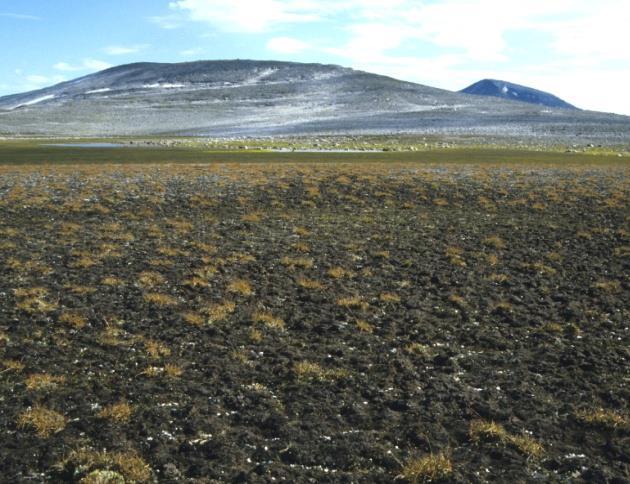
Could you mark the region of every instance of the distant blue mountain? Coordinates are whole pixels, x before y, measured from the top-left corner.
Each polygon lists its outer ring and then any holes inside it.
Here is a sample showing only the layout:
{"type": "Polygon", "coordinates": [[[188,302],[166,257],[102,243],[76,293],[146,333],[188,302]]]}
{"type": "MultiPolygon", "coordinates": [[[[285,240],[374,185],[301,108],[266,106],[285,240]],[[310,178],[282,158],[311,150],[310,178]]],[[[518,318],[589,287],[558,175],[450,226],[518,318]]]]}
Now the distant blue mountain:
{"type": "Polygon", "coordinates": [[[511,100],[557,108],[572,109],[579,109],[574,106],[551,94],[546,92],[500,80],[485,79],[473,84],[460,92],[468,94],[496,97],[511,100]]]}

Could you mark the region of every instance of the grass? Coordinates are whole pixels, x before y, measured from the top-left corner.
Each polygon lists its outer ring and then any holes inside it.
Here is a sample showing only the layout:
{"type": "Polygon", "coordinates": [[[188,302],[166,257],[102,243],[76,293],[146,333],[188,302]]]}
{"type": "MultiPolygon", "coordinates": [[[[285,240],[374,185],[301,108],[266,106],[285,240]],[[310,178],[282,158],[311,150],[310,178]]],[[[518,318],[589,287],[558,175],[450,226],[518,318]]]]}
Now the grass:
{"type": "Polygon", "coordinates": [[[352,296],[341,298],[336,301],[337,305],[345,308],[366,310],[369,306],[362,297],[358,296],[352,296]]]}
{"type": "MultiPolygon", "coordinates": [[[[469,147],[442,149],[434,149],[412,152],[407,151],[346,153],[336,153],[298,152],[288,153],[264,151],[223,150],[206,150],[193,147],[182,147],[174,149],[167,149],[151,147],[139,148],[125,147],[114,149],[104,149],[69,147],[52,147],[43,145],[50,142],[63,143],[63,140],[6,140],[0,142],[0,164],[41,164],[44,159],[47,163],[64,164],[81,164],[126,163],[141,164],[164,163],[262,163],[277,162],[310,163],[323,161],[349,163],[367,163],[416,162],[448,164],[470,163],[475,164],[499,163],[508,164],[530,164],[581,163],[620,164],[627,162],[626,157],[607,156],[600,153],[568,153],[550,150],[544,151],[502,147],[493,148],[483,147],[469,147]]],[[[66,140],[73,143],[77,140],[66,140]]]]}
{"type": "Polygon", "coordinates": [[[247,297],[253,295],[254,293],[251,283],[243,279],[235,279],[228,284],[227,288],[228,292],[238,295],[247,297]]]}
{"type": "Polygon", "coordinates": [[[261,311],[253,314],[252,318],[254,322],[263,324],[265,326],[271,329],[278,330],[285,330],[285,323],[283,319],[274,316],[268,312],[261,311]]]}
{"type": "Polygon", "coordinates": [[[39,436],[43,438],[47,438],[54,434],[62,431],[65,427],[67,422],[67,418],[61,414],[55,411],[36,404],[33,408],[28,409],[19,415],[17,423],[20,428],[29,426],[34,428],[39,436]]]}
{"type": "Polygon", "coordinates": [[[371,334],[374,332],[374,326],[366,321],[362,320],[357,320],[356,322],[356,326],[359,331],[362,332],[366,333],[371,334]]]}
{"type": "Polygon", "coordinates": [[[194,326],[200,327],[203,326],[206,320],[200,314],[192,312],[187,312],[183,314],[182,315],[183,320],[190,324],[194,326]]]}
{"type": "Polygon", "coordinates": [[[294,364],[294,371],[299,380],[306,380],[313,379],[323,381],[327,381],[334,380],[348,376],[349,374],[345,369],[334,369],[324,368],[316,363],[305,361],[294,364]]]}
{"type": "Polygon", "coordinates": [[[112,422],[121,424],[129,421],[133,412],[133,408],[127,403],[123,401],[118,403],[107,406],[98,413],[98,417],[112,421],[112,422]]]}
{"type": "Polygon", "coordinates": [[[471,422],[469,430],[470,440],[476,443],[485,442],[497,442],[506,445],[510,445],[529,457],[538,458],[542,456],[544,452],[544,447],[534,439],[527,435],[513,435],[507,432],[503,426],[495,422],[479,419],[471,422]]]}
{"type": "Polygon", "coordinates": [[[614,429],[617,428],[622,428],[626,429],[630,428],[630,416],[619,413],[613,410],[598,408],[598,409],[578,411],[576,414],[577,419],[583,422],[591,425],[614,429]]]}
{"type": "Polygon", "coordinates": [[[379,296],[379,300],[384,303],[387,304],[400,303],[402,298],[398,295],[393,293],[385,292],[387,293],[381,293],[379,296]]]}
{"type": "Polygon", "coordinates": [[[166,281],[165,277],[159,273],[151,271],[146,271],[141,273],[138,277],[138,283],[143,287],[148,288],[152,288],[156,286],[164,284],[166,281]]]}
{"type": "Polygon", "coordinates": [[[236,304],[232,302],[228,301],[220,304],[215,304],[207,306],[201,309],[202,313],[207,316],[207,320],[208,324],[212,324],[218,322],[224,321],[229,315],[233,314],[236,309],[236,304]]]}
{"type": "Polygon", "coordinates": [[[143,296],[145,301],[154,305],[163,307],[172,306],[178,305],[179,303],[177,299],[169,295],[158,293],[148,293],[143,296]]]}
{"type": "Polygon", "coordinates": [[[334,268],[330,268],[327,272],[327,275],[334,279],[349,278],[354,277],[354,276],[353,272],[345,269],[341,267],[332,267],[334,268]]]}
{"type": "Polygon", "coordinates": [[[144,343],[146,351],[150,358],[155,359],[159,359],[163,357],[167,357],[171,355],[171,350],[167,346],[160,342],[153,340],[146,340],[144,343]]]}
{"type": "Polygon", "coordinates": [[[604,293],[618,293],[621,289],[621,285],[620,281],[600,280],[593,284],[593,288],[604,293]]]}
{"type": "Polygon", "coordinates": [[[8,371],[21,372],[25,367],[25,365],[21,362],[16,360],[8,359],[6,360],[2,360],[2,362],[1,362],[5,369],[1,373],[8,371]]]}
{"type": "Polygon", "coordinates": [[[309,279],[304,278],[300,278],[297,280],[297,284],[301,287],[305,289],[314,290],[320,290],[324,289],[324,285],[321,282],[309,279]]]}
{"type": "Polygon", "coordinates": [[[65,311],[60,315],[59,320],[60,322],[69,325],[76,329],[80,329],[86,326],[87,322],[87,318],[79,312],[73,311],[65,311]]]}
{"type": "Polygon", "coordinates": [[[120,475],[125,480],[122,482],[141,483],[149,482],[152,478],[152,470],[143,458],[134,451],[121,451],[117,452],[101,451],[94,450],[90,448],[82,448],[71,452],[60,462],[56,464],[56,468],[68,470],[73,475],[85,475],[86,482],[99,482],[103,484],[111,481],[99,481],[95,480],[98,476],[102,477],[120,475]],[[115,471],[115,475],[110,473],[115,471]]]}
{"type": "Polygon", "coordinates": [[[28,390],[34,391],[49,390],[54,389],[63,384],[66,380],[65,376],[59,375],[52,375],[45,373],[39,373],[37,374],[33,374],[28,376],[25,381],[25,384],[28,390]]]}
{"type": "Polygon", "coordinates": [[[292,269],[298,268],[303,269],[311,269],[314,265],[314,261],[309,258],[300,257],[294,258],[285,256],[281,260],[281,264],[292,269]]]}
{"type": "Polygon", "coordinates": [[[406,462],[401,471],[399,477],[410,483],[415,484],[427,482],[433,482],[449,478],[453,472],[453,465],[451,459],[443,453],[431,454],[421,457],[413,458],[406,462]]]}

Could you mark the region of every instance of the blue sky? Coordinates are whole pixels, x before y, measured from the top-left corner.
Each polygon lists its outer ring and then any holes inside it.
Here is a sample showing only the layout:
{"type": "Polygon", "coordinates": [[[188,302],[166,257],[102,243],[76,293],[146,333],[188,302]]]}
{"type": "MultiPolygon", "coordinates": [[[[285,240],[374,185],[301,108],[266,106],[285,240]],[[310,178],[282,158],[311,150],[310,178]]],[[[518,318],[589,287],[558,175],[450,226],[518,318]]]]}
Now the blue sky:
{"type": "Polygon", "coordinates": [[[117,65],[137,61],[174,62],[203,59],[272,59],[339,64],[456,91],[482,78],[498,78],[547,90],[580,107],[630,115],[630,13],[628,0],[531,0],[525,1],[497,0],[141,0],[0,0],[0,41],[4,47],[0,67],[0,95],[35,89],[117,65]]]}

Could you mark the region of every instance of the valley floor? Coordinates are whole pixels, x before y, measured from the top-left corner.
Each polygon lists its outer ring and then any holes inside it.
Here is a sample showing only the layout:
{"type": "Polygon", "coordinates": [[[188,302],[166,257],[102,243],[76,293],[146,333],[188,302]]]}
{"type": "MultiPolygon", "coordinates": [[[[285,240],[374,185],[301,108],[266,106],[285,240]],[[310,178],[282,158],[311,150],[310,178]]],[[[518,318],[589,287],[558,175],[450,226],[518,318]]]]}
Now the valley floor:
{"type": "Polygon", "coordinates": [[[592,158],[593,163],[322,163],[164,164],[0,165],[0,408],[2,481],[124,482],[375,482],[443,480],[450,482],[623,482],[630,478],[630,425],[628,377],[630,296],[629,165],[592,158]]]}

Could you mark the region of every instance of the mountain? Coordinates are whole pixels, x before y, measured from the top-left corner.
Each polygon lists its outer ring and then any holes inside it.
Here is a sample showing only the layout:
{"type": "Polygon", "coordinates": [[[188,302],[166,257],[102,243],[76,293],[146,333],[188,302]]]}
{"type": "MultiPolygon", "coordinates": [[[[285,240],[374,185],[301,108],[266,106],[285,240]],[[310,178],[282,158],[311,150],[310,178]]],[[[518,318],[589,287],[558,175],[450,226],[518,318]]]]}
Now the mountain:
{"type": "Polygon", "coordinates": [[[460,91],[462,93],[485,96],[489,96],[545,106],[554,108],[573,109],[577,109],[576,107],[549,93],[541,91],[528,87],[499,80],[488,79],[484,79],[460,91]]]}
{"type": "Polygon", "coordinates": [[[630,139],[630,118],[600,113],[553,108],[495,98],[453,92],[333,65],[264,61],[232,60],[228,61],[204,61],[172,64],[138,63],[119,66],[40,90],[0,98],[0,135],[75,136],[152,135],[223,136],[259,136],[276,135],[417,133],[440,136],[493,137],[555,141],[624,142],[630,139]]]}

